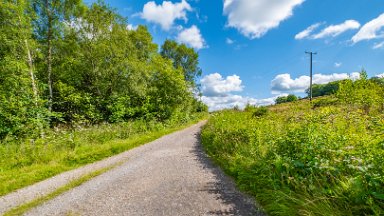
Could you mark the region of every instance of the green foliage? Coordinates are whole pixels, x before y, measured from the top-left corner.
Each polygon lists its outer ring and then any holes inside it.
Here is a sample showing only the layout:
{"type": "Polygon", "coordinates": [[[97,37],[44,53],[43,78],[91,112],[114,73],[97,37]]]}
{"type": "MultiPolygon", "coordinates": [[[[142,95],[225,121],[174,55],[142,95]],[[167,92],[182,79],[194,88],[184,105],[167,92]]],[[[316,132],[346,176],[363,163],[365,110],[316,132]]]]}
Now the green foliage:
{"type": "Polygon", "coordinates": [[[376,84],[383,85],[384,87],[384,78],[374,77],[370,79],[373,80],[371,81],[378,83],[376,84]]]}
{"type": "Polygon", "coordinates": [[[288,94],[286,101],[289,102],[297,101],[298,99],[296,95],[290,94],[289,96],[288,94]]]}
{"type": "Polygon", "coordinates": [[[247,103],[244,109],[245,112],[254,112],[257,108],[257,106],[249,104],[250,103],[247,103]]]}
{"type": "Polygon", "coordinates": [[[168,133],[181,129],[206,117],[206,114],[201,113],[190,115],[189,121],[179,120],[169,120],[162,122],[155,121],[139,120],[110,124],[107,123],[89,127],[84,127],[80,125],[70,128],[64,128],[46,131],[45,138],[39,138],[35,140],[24,140],[21,142],[17,140],[10,141],[0,146],[0,196],[10,192],[56,175],[62,172],[76,168],[86,164],[94,162],[133,148],[158,138],[168,133]]]}
{"type": "Polygon", "coordinates": [[[266,107],[258,107],[258,109],[257,107],[253,113],[253,116],[256,117],[260,117],[264,116],[268,114],[268,108],[266,107]]]}
{"type": "Polygon", "coordinates": [[[275,101],[277,105],[278,104],[290,102],[293,102],[298,100],[298,97],[296,95],[290,94],[287,96],[283,96],[277,97],[275,101]]]}
{"type": "MultiPolygon", "coordinates": [[[[341,81],[335,81],[325,84],[313,84],[312,89],[312,93],[313,97],[316,97],[328,95],[335,94],[339,88],[339,85],[341,81]]],[[[309,87],[306,91],[308,98],[310,93],[309,87]]]]}
{"type": "Polygon", "coordinates": [[[194,81],[202,72],[198,65],[198,54],[192,49],[168,40],[163,46],[161,52],[158,52],[158,45],[154,43],[151,35],[145,26],[140,26],[135,30],[127,30],[127,20],[101,1],[87,6],[80,0],[54,0],[50,1],[38,0],[23,0],[19,1],[0,1],[0,142],[9,139],[37,138],[44,135],[46,128],[63,124],[72,126],[98,124],[104,122],[114,123],[140,119],[163,121],[176,118],[188,119],[194,112],[207,112],[207,107],[192,96],[195,88],[194,81]]]}
{"type": "Polygon", "coordinates": [[[194,102],[193,106],[195,111],[197,112],[208,113],[208,106],[202,102],[200,101],[194,100],[194,102]]]}
{"type": "Polygon", "coordinates": [[[195,85],[195,78],[201,75],[202,71],[198,66],[198,55],[193,48],[189,48],[184,44],[178,44],[176,41],[166,40],[162,46],[160,54],[164,57],[170,59],[173,63],[175,68],[181,68],[184,73],[184,77],[190,84],[195,85]]]}
{"type": "MultiPolygon", "coordinates": [[[[325,84],[314,84],[312,88],[312,91],[313,97],[325,96],[326,95],[332,95],[336,93],[339,89],[342,84],[350,81],[342,80],[340,81],[336,81],[325,84]]],[[[384,78],[383,78],[374,77],[369,80],[376,82],[378,84],[384,85],[384,78]]],[[[362,70],[360,73],[360,79],[363,80],[368,80],[368,76],[367,72],[363,69],[362,70]]],[[[308,96],[309,96],[310,92],[309,88],[305,90],[308,96]]]]}
{"type": "Polygon", "coordinates": [[[360,73],[360,79],[364,80],[368,80],[368,76],[367,71],[363,68],[360,73]]]}
{"type": "Polygon", "coordinates": [[[33,76],[33,69],[28,64],[28,54],[31,54],[31,48],[33,48],[31,21],[32,14],[29,1],[20,0],[16,3],[13,1],[4,1],[0,2],[0,141],[4,139],[8,136],[13,137],[20,137],[27,136],[36,137],[39,133],[41,129],[47,125],[46,118],[48,115],[45,109],[41,107],[42,101],[33,93],[31,76],[33,76]]]}
{"type": "Polygon", "coordinates": [[[349,80],[345,80],[341,82],[339,91],[336,93],[336,97],[342,102],[350,105],[349,108],[353,108],[357,107],[365,111],[363,112],[369,113],[372,109],[375,110],[380,109],[378,110],[383,111],[384,103],[384,86],[377,82],[372,79],[368,80],[362,71],[361,79],[354,81],[349,80]]]}
{"type": "Polygon", "coordinates": [[[329,97],[316,98],[313,102],[313,108],[328,106],[332,106],[337,105],[339,101],[338,100],[338,99],[333,96],[327,96],[329,97]]]}
{"type": "Polygon", "coordinates": [[[268,213],[272,215],[380,215],[384,214],[384,166],[382,162],[384,153],[384,118],[383,109],[379,105],[384,97],[383,92],[383,87],[370,80],[362,79],[355,82],[347,80],[340,83],[340,88],[335,97],[326,97],[314,100],[314,104],[319,104],[316,109],[311,109],[311,104],[306,101],[295,103],[278,105],[269,107],[267,116],[260,118],[252,118],[254,112],[234,112],[230,110],[215,113],[204,128],[202,134],[203,145],[210,156],[229,174],[234,177],[239,187],[251,193],[268,213]],[[370,106],[368,113],[365,105],[370,106]]]}
{"type": "Polygon", "coordinates": [[[0,183],[0,195],[50,177],[64,171],[113,155],[149,141],[191,122],[206,114],[208,107],[194,97],[195,86],[190,84],[201,71],[198,67],[198,55],[194,50],[175,43],[177,56],[181,56],[180,62],[176,63],[158,52],[158,45],[154,43],[146,27],[140,26],[135,30],[127,30],[127,20],[101,1],[86,7],[81,0],[20,0],[16,1],[0,1],[0,183]]]}

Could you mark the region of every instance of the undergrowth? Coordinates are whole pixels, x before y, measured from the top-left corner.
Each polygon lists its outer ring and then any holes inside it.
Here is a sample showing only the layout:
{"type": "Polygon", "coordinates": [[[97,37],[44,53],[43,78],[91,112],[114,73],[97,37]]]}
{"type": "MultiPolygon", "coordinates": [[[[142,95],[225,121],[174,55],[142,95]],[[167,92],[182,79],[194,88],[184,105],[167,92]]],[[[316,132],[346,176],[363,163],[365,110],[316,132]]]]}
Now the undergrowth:
{"type": "Polygon", "coordinates": [[[185,119],[182,121],[168,121],[164,122],[137,120],[123,123],[105,124],[89,127],[79,127],[68,129],[62,129],[47,131],[44,138],[33,140],[13,140],[9,142],[3,142],[0,146],[0,196],[58,174],[102,159],[125,151],[158,138],[166,134],[180,129],[198,121],[206,117],[206,114],[195,114],[189,119],[185,119]]]}
{"type": "MultiPolygon", "coordinates": [[[[351,98],[359,98],[353,93],[360,89],[352,86],[350,92],[316,99],[313,104],[306,100],[268,107],[268,112],[264,111],[259,115],[261,111],[249,109],[243,112],[227,110],[213,114],[202,132],[202,142],[207,152],[229,175],[233,176],[239,187],[253,195],[266,211],[272,215],[384,215],[384,120],[383,103],[378,95],[384,98],[382,89],[376,90],[375,100],[359,100],[355,103],[351,98]]],[[[359,94],[366,98],[370,95],[359,94]]]]}

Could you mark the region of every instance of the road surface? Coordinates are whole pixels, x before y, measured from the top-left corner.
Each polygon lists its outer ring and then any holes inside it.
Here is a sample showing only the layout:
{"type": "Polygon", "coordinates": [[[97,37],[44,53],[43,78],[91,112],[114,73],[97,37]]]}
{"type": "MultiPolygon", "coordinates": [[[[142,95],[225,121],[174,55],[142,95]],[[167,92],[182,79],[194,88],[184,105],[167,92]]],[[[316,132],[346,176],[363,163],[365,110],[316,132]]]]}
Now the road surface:
{"type": "Polygon", "coordinates": [[[232,180],[225,176],[222,171],[210,162],[200,146],[199,135],[201,128],[205,122],[201,122],[193,126],[163,137],[157,140],[129,151],[125,154],[128,160],[121,165],[39,206],[26,213],[26,215],[132,215],[165,215],[169,216],[194,215],[262,215],[255,206],[254,200],[242,194],[236,189],[232,180]]]}

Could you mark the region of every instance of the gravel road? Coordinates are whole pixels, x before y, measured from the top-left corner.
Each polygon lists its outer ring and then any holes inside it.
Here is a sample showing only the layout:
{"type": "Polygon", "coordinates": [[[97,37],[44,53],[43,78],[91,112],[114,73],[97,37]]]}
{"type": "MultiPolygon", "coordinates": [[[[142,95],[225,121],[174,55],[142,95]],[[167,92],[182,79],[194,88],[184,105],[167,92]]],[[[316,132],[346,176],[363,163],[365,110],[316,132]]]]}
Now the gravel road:
{"type": "Polygon", "coordinates": [[[201,127],[206,122],[201,122],[193,126],[166,136],[147,144],[129,151],[125,153],[128,160],[121,165],[61,195],[30,211],[25,215],[134,215],[165,215],[169,216],[188,215],[264,215],[256,209],[254,200],[237,191],[232,180],[225,176],[222,171],[210,162],[201,148],[199,140],[201,127]]]}

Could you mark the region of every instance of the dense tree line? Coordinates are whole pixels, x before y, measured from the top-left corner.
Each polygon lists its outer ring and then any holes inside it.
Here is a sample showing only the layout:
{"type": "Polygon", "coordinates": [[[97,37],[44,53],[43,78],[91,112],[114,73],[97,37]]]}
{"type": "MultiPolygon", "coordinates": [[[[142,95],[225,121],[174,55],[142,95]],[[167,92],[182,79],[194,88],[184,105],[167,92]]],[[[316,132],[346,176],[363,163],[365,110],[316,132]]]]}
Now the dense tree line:
{"type": "MultiPolygon", "coordinates": [[[[335,81],[325,84],[314,84],[312,88],[312,91],[313,97],[316,97],[328,95],[332,95],[336,93],[337,93],[340,88],[340,85],[346,82],[350,82],[346,80],[338,80],[340,81],[335,81]]],[[[366,80],[370,80],[370,82],[373,82],[384,86],[384,78],[374,77],[373,77],[369,79],[368,78],[367,72],[363,69],[360,74],[361,79],[366,80]]],[[[309,87],[307,90],[306,88],[306,93],[308,96],[309,97],[310,92],[309,87]]]]}
{"type": "Polygon", "coordinates": [[[275,99],[275,103],[278,104],[286,103],[296,101],[299,99],[296,95],[292,94],[290,94],[286,96],[280,96],[275,99]]]}
{"type": "MultiPolygon", "coordinates": [[[[315,97],[323,96],[328,95],[334,94],[338,91],[339,87],[339,85],[341,81],[335,81],[325,84],[313,84],[312,89],[312,96],[315,97]]],[[[306,93],[310,98],[310,92],[309,88],[307,90],[306,88],[306,93]]]]}
{"type": "Polygon", "coordinates": [[[127,20],[101,1],[88,6],[80,0],[1,0],[0,5],[0,140],[8,136],[39,136],[45,128],[58,124],[71,124],[75,123],[94,124],[101,122],[117,122],[140,118],[162,120],[173,118],[187,118],[190,113],[207,110],[206,106],[194,98],[197,88],[194,80],[202,73],[198,65],[198,55],[194,50],[176,42],[167,40],[159,51],[158,46],[152,41],[152,37],[145,26],[139,26],[135,31],[127,28],[127,20]]]}
{"type": "MultiPolygon", "coordinates": [[[[367,72],[363,69],[360,73],[360,79],[353,81],[349,79],[335,81],[324,84],[313,84],[312,89],[312,93],[313,97],[317,97],[329,95],[335,95],[337,94],[339,95],[347,90],[343,89],[342,90],[342,86],[353,86],[356,88],[361,85],[371,86],[375,86],[375,89],[382,89],[384,86],[384,78],[376,77],[368,78],[367,72]]],[[[276,98],[275,101],[276,104],[291,102],[301,99],[301,98],[296,96],[292,94],[287,95],[289,96],[281,96],[276,98]]],[[[310,96],[310,89],[309,88],[305,91],[308,99],[310,96]]],[[[359,89],[363,92],[365,88],[359,89]]],[[[369,99],[368,95],[364,96],[369,99]]]]}

